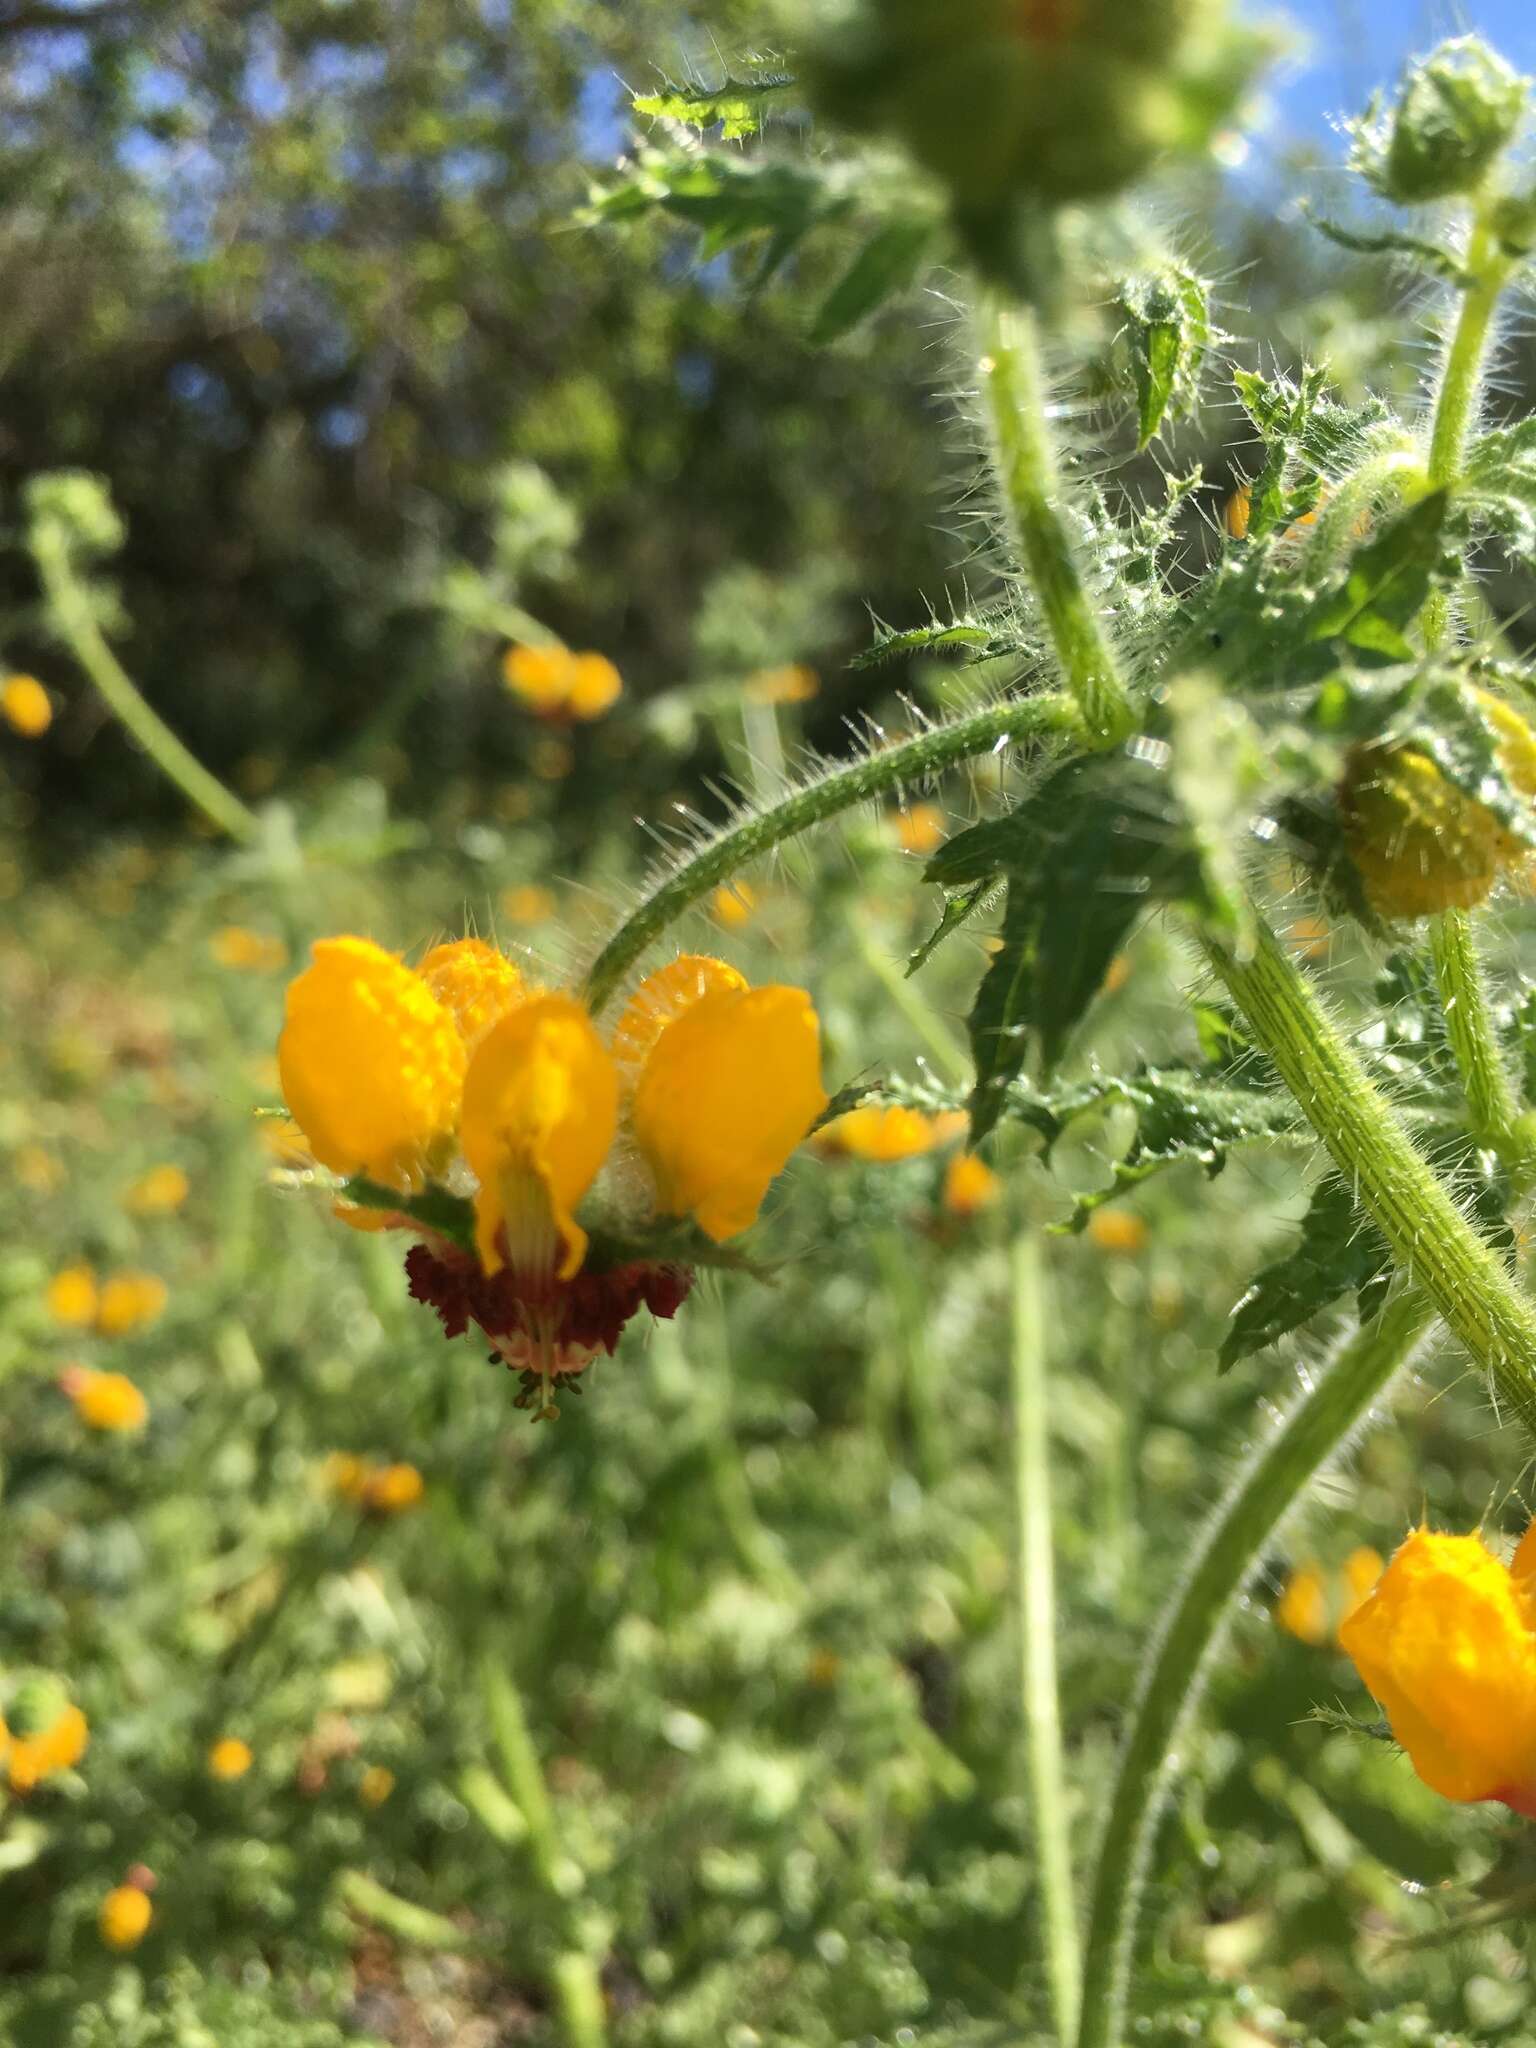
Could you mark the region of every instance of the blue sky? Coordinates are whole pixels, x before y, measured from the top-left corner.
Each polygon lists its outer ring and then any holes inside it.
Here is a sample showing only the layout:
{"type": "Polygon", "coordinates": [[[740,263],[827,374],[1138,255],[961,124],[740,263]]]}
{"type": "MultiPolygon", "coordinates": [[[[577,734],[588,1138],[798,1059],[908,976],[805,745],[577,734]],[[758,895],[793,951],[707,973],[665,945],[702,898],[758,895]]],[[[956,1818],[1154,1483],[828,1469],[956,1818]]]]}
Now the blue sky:
{"type": "Polygon", "coordinates": [[[1281,12],[1304,31],[1310,43],[1300,69],[1292,68],[1279,82],[1277,95],[1285,127],[1316,133],[1330,113],[1358,111],[1375,86],[1392,82],[1404,57],[1452,33],[1474,29],[1488,36],[1514,64],[1536,75],[1536,7],[1531,0],[1403,0],[1279,0],[1278,8],[1250,0],[1250,11],[1260,15],[1281,12]]]}

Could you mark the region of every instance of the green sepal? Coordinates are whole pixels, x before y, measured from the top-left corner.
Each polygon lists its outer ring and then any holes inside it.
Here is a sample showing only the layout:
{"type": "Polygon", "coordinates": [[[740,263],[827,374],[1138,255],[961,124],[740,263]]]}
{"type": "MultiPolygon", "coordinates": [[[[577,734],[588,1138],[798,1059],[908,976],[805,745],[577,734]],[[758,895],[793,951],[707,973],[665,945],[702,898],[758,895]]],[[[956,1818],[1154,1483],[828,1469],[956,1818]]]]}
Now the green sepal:
{"type": "Polygon", "coordinates": [[[340,1199],[356,1207],[403,1215],[449,1241],[467,1254],[475,1252],[475,1215],[472,1201],[433,1185],[414,1195],[407,1195],[360,1175],[346,1179],[338,1191],[340,1199]]]}

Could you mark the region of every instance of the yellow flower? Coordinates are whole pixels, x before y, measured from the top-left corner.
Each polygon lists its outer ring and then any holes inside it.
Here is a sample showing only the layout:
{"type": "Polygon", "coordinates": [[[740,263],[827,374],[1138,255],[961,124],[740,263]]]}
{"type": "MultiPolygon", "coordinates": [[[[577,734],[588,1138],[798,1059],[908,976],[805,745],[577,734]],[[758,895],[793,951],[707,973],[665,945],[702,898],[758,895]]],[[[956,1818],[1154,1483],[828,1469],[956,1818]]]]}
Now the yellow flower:
{"type": "Polygon", "coordinates": [[[712,907],[719,922],[729,930],[740,930],[751,920],[757,904],[756,891],[743,880],[719,887],[712,893],[712,907]]]}
{"type": "Polygon", "coordinates": [[[557,908],[556,898],[550,890],[542,886],[525,884],[505,889],[500,898],[500,907],[503,914],[512,924],[533,925],[549,922],[555,916],[557,908]]]}
{"type": "Polygon", "coordinates": [[[893,814],[893,823],[898,843],[903,851],[911,855],[925,857],[934,852],[943,842],[947,835],[947,825],[943,811],[936,803],[924,802],[900,810],[893,814]]]}
{"type": "Polygon", "coordinates": [[[951,1111],[932,1116],[906,1106],[866,1104],[836,1119],[817,1135],[820,1148],[870,1163],[896,1163],[927,1154],[954,1139],[966,1126],[965,1114],[951,1111]]]}
{"type": "Polygon", "coordinates": [[[207,1761],[210,1774],[220,1781],[229,1782],[237,1780],[245,1775],[254,1761],[253,1752],[245,1740],[232,1736],[226,1736],[216,1741],[210,1748],[207,1761]]]}
{"type": "Polygon", "coordinates": [[[967,1219],[995,1204],[1002,1195],[1002,1183],[998,1175],[974,1153],[958,1153],[950,1162],[945,1174],[943,1204],[948,1213],[967,1219]]]}
{"type": "Polygon", "coordinates": [[[1329,1637],[1329,1614],[1327,1590],[1323,1574],[1315,1564],[1308,1563],[1292,1571],[1274,1611],[1278,1625],[1303,1642],[1315,1646],[1323,1644],[1329,1637]]]}
{"type": "Polygon", "coordinates": [[[633,1132],[656,1177],[660,1206],[669,1215],[692,1216],[704,1233],[719,1243],[744,1231],[754,1222],[769,1186],[827,1104],[820,1078],[820,1039],[817,1015],[805,991],[781,986],[754,989],[715,989],[699,997],[663,1028],[641,1070],[630,1109],[633,1132]]]}
{"type": "Polygon", "coordinates": [[[743,694],[752,703],[768,706],[779,706],[803,703],[813,699],[819,694],[820,680],[815,671],[804,665],[790,664],[757,672],[743,684],[743,694]]]}
{"type": "Polygon", "coordinates": [[[1451,1536],[1419,1528],[1400,1547],[1372,1592],[1343,1623],[1339,1637],[1424,1783],[1455,1801],[1501,1800],[1528,1816],[1536,1815],[1536,1549],[1529,1531],[1508,1568],[1475,1536],[1451,1536]]]}
{"type": "Polygon", "coordinates": [[[582,1265],[588,1240],[572,1213],[599,1172],[618,1126],[619,1073],[583,1007],[569,997],[546,994],[518,1005],[499,1020],[479,1043],[465,1076],[461,1140],[464,1156],[480,1184],[476,1196],[477,1242],[485,1272],[492,1275],[508,1263],[519,1275],[571,1278],[582,1265]]]}
{"type": "Polygon", "coordinates": [[[61,1270],[49,1282],[46,1294],[47,1306],[54,1319],[64,1326],[74,1328],[87,1327],[95,1321],[97,1310],[97,1288],[94,1274],[88,1265],[78,1264],[61,1270]]]}
{"type": "Polygon", "coordinates": [[[358,1795],[362,1803],[370,1807],[377,1807],[385,1802],[393,1792],[396,1782],[394,1774],[386,1767],[372,1764],[363,1771],[358,1786],[358,1795]]]}
{"type": "Polygon", "coordinates": [[[1131,1211],[1110,1207],[1098,1208],[1091,1214],[1087,1227],[1088,1237],[1099,1249],[1117,1255],[1132,1256],[1144,1251],[1150,1240],[1150,1233],[1145,1222],[1131,1211]]]}
{"type": "Polygon", "coordinates": [[[665,1028],[688,1008],[708,994],[748,988],[746,978],[728,964],[710,956],[684,955],[645,979],[630,998],[611,1036],[613,1054],[630,1088],[665,1028]]]}
{"type": "Polygon", "coordinates": [[[164,1281],[155,1275],[139,1272],[126,1272],[110,1277],[102,1286],[97,1308],[96,1327],[105,1335],[121,1335],[157,1320],[166,1306],[168,1291],[164,1281]]]}
{"type": "Polygon", "coordinates": [[[230,970],[250,972],[279,972],[288,962],[288,948],[280,938],[236,925],[227,925],[217,930],[209,940],[210,951],[217,964],[230,970]]]}
{"type": "Polygon", "coordinates": [[[514,646],[504,655],[503,670],[509,688],[531,709],[541,716],[592,721],[606,713],[622,694],[622,680],[613,662],[595,653],[576,654],[561,646],[547,645],[538,647],[514,646]]]}
{"type": "Polygon", "coordinates": [[[1343,1570],[1344,1607],[1341,1622],[1348,1619],[1369,1596],[1379,1581],[1385,1569],[1385,1561],[1374,1547],[1363,1546],[1355,1549],[1346,1560],[1343,1570]]]}
{"type": "Polygon", "coordinates": [[[52,703],[47,691],[39,681],[30,675],[12,674],[0,686],[0,714],[16,733],[27,738],[41,737],[49,728],[53,720],[52,703]]]}
{"type": "Polygon", "coordinates": [[[182,1168],[170,1163],[151,1168],[125,1192],[122,1203],[131,1213],[141,1216],[155,1216],[173,1213],[183,1205],[189,1192],[188,1177],[182,1168]]]}
{"type": "Polygon", "coordinates": [[[454,1014],[402,961],[365,939],[348,936],[318,942],[311,965],[288,987],[285,1027],[279,1043],[279,1071],[286,1102],[318,1161],[340,1175],[364,1174],[392,1186],[419,1186],[451,1139],[464,1080],[466,1052],[454,1014]]]}
{"type": "Polygon", "coordinates": [[[125,1952],[137,1947],[148,1931],[153,1917],[152,1903],[145,1891],[133,1885],[121,1885],[109,1892],[101,1903],[98,1919],[99,1932],[104,1943],[114,1950],[125,1952]]]}
{"type": "Polygon", "coordinates": [[[423,1476],[414,1465],[402,1462],[371,1469],[364,1482],[362,1493],[362,1505],[371,1512],[383,1515],[392,1515],[406,1512],[420,1503],[425,1491],[423,1476]]]}
{"type": "Polygon", "coordinates": [[[511,960],[486,942],[470,938],[438,946],[423,959],[418,972],[430,991],[452,1014],[466,1045],[473,1045],[490,1025],[527,994],[521,973],[511,960]]]}
{"type": "Polygon", "coordinates": [[[108,1433],[130,1433],[145,1427],[149,1412],[147,1400],[135,1383],[122,1374],[75,1367],[61,1375],[60,1385],[73,1404],[78,1417],[89,1428],[108,1433]]]}
{"type": "Polygon", "coordinates": [[[0,1719],[0,1761],[5,1767],[12,1791],[25,1794],[53,1773],[73,1768],[85,1754],[89,1739],[88,1724],[82,1710],[72,1704],[49,1698],[53,1691],[53,1680],[43,1681],[44,1698],[49,1700],[40,1724],[21,1734],[12,1733],[0,1719]]]}

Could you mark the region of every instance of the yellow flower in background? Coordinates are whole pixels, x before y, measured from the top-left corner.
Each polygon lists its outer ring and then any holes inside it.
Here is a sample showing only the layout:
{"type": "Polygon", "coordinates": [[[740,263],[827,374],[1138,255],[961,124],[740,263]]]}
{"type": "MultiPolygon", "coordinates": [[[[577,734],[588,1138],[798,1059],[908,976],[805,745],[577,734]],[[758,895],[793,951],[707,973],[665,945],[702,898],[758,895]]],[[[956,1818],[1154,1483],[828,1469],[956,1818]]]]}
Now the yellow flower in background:
{"type": "Polygon", "coordinates": [[[476,1197],[477,1243],[484,1271],[492,1275],[508,1262],[517,1274],[572,1277],[582,1264],[589,1240],[573,1214],[599,1172],[617,1130],[619,1094],[618,1070],[583,1007],[568,996],[544,995],[510,1010],[481,1041],[465,1076],[461,1139],[464,1155],[479,1184],[476,1197]],[[505,1260],[499,1246],[503,1231],[508,1251],[505,1260]]]}
{"type": "Polygon", "coordinates": [[[1362,1546],[1352,1551],[1343,1568],[1343,1609],[1341,1621],[1351,1616],[1372,1592],[1386,1569],[1386,1562],[1374,1547],[1362,1546]]]}
{"type": "Polygon", "coordinates": [[[1536,1543],[1529,1529],[1508,1568],[1475,1536],[1453,1536],[1419,1528],[1397,1551],[1373,1590],[1343,1623],[1338,1636],[1423,1782],[1455,1802],[1502,1801],[1528,1817],[1536,1817],[1536,1543]]]}
{"type": "Polygon", "coordinates": [[[417,1506],[424,1496],[425,1482],[419,1470],[412,1464],[401,1462],[373,1469],[366,1477],[362,1492],[362,1505],[371,1512],[383,1515],[399,1514],[417,1506]]]}
{"type": "Polygon", "coordinates": [[[717,887],[711,898],[714,915],[727,930],[741,930],[751,921],[757,906],[757,895],[752,886],[742,880],[717,887]]]}
{"type": "Polygon", "coordinates": [[[209,941],[210,953],[217,964],[229,970],[248,972],[277,972],[287,965],[289,957],[287,945],[279,938],[237,925],[227,925],[214,932],[209,941]]]}
{"type": "Polygon", "coordinates": [[[127,1952],[138,1946],[148,1931],[153,1918],[153,1907],[146,1892],[133,1884],[114,1887],[103,1900],[98,1914],[98,1927],[101,1938],[108,1947],[120,1952],[127,1952]]]}
{"type": "Polygon", "coordinates": [[[943,1191],[943,1206],[948,1213],[963,1218],[973,1217],[997,1203],[1003,1193],[1003,1184],[999,1176],[976,1154],[964,1152],[952,1158],[946,1170],[943,1191]]]}
{"type": "Polygon", "coordinates": [[[1290,1574],[1275,1610],[1276,1621],[1286,1631],[1304,1643],[1316,1646],[1326,1642],[1330,1634],[1327,1586],[1321,1571],[1315,1564],[1309,1563],[1296,1569],[1290,1574]]]}
{"type": "Polygon", "coordinates": [[[553,892],[543,886],[525,884],[511,887],[502,892],[499,900],[501,912],[511,923],[521,925],[535,925],[548,922],[554,918],[558,906],[553,892]]]}
{"type": "Polygon", "coordinates": [[[243,1739],[232,1736],[226,1736],[216,1741],[210,1748],[207,1761],[210,1775],[223,1782],[232,1782],[244,1776],[250,1769],[254,1760],[253,1751],[243,1739]]]}
{"type": "Polygon", "coordinates": [[[817,1015],[805,991],[781,986],[723,990],[705,993],[665,1027],[641,1070],[630,1111],[634,1134],[655,1175],[661,1209],[670,1215],[689,1216],[717,1243],[744,1232],[755,1221],[769,1186],[828,1103],[820,1078],[820,1037],[817,1015]]]}
{"type": "Polygon", "coordinates": [[[121,1335],[154,1322],[163,1312],[168,1300],[168,1290],[164,1281],[154,1274],[130,1271],[111,1276],[102,1284],[97,1307],[96,1326],[104,1335],[121,1335]]]}
{"type": "Polygon", "coordinates": [[[865,1104],[832,1121],[818,1134],[817,1143],[821,1150],[871,1163],[895,1163],[923,1156],[955,1140],[967,1127],[968,1120],[963,1112],[942,1112],[934,1116],[903,1105],[865,1104]]]}
{"type": "Polygon", "coordinates": [[[1119,1256],[1134,1256],[1145,1250],[1150,1242],[1150,1232],[1144,1220],[1132,1211],[1111,1207],[1101,1207],[1092,1212],[1087,1225],[1087,1235],[1098,1249],[1119,1256]]]}
{"type": "Polygon", "coordinates": [[[466,939],[439,946],[427,954],[417,971],[433,995],[452,1013],[465,1045],[471,1045],[526,993],[523,977],[516,965],[496,948],[478,939],[466,939]]]}
{"type": "Polygon", "coordinates": [[[948,829],[944,813],[938,805],[931,802],[923,802],[900,809],[891,816],[898,843],[903,851],[912,856],[926,857],[935,851],[947,837],[948,829]]]}
{"type": "Polygon", "coordinates": [[[47,1306],[55,1321],[69,1328],[86,1328],[95,1322],[97,1310],[97,1287],[93,1270],[83,1263],[60,1270],[50,1281],[46,1291],[47,1306]]]}
{"type": "Polygon", "coordinates": [[[503,657],[503,672],[509,688],[529,708],[542,717],[590,722],[604,715],[622,694],[622,680],[616,666],[605,657],[594,653],[576,653],[557,645],[511,647],[503,657]]]}
{"type": "Polygon", "coordinates": [[[341,937],[316,944],[312,964],[289,985],[278,1065],[284,1096],[316,1159],[339,1175],[363,1174],[397,1188],[418,1187],[447,1148],[455,1127],[467,1058],[455,1015],[398,957],[360,937],[341,937]]]}
{"type": "Polygon", "coordinates": [[[358,1795],[363,1804],[371,1808],[379,1807],[391,1796],[396,1784],[394,1773],[384,1766],[374,1765],[363,1770],[358,1787],[358,1795]]]}
{"type": "Polygon", "coordinates": [[[34,1143],[28,1143],[19,1147],[14,1156],[13,1165],[15,1176],[20,1185],[32,1193],[47,1194],[55,1191],[65,1180],[65,1171],[60,1161],[43,1147],[34,1143]]]}
{"type": "Polygon", "coordinates": [[[13,1792],[26,1794],[53,1774],[74,1768],[85,1755],[89,1740],[88,1724],[82,1711],[67,1699],[56,1681],[45,1677],[23,1681],[7,1705],[14,1727],[0,1718],[0,1762],[13,1792]]]}
{"type": "Polygon", "coordinates": [[[53,707],[48,692],[36,678],[23,674],[11,674],[0,685],[0,716],[19,736],[36,739],[47,732],[53,721],[53,707]]]}
{"type": "Polygon", "coordinates": [[[750,703],[768,706],[786,706],[812,701],[820,692],[820,678],[812,668],[798,664],[788,664],[783,666],[762,670],[747,679],[742,692],[750,703]]]}
{"type": "Polygon", "coordinates": [[[150,1415],[147,1400],[136,1384],[121,1373],[97,1371],[79,1366],[67,1369],[60,1377],[60,1386],[73,1405],[80,1420],[89,1428],[108,1433],[132,1433],[144,1427],[150,1415]]]}
{"type": "Polygon", "coordinates": [[[189,1179],[181,1167],[171,1164],[164,1164],[151,1169],[130,1186],[123,1198],[123,1205],[130,1213],[143,1217],[161,1216],[173,1213],[183,1205],[189,1193],[189,1179]]]}

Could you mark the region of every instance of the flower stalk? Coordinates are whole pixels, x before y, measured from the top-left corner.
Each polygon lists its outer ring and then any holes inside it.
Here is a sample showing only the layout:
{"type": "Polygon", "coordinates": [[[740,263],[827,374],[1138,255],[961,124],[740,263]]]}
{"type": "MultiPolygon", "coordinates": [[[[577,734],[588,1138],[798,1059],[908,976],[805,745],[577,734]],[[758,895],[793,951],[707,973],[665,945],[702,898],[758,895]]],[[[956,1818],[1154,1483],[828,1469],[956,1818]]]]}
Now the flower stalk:
{"type": "Polygon", "coordinates": [[[1433,1321],[1433,1306],[1421,1290],[1403,1292],[1352,1338],[1269,1438],[1255,1450],[1197,1542],[1193,1563],[1147,1656],[1122,1747],[1091,1893],[1083,1974],[1083,2013],[1076,2048],[1116,2048],[1121,2039],[1141,1889],[1173,1760],[1172,1747],[1198,1696],[1202,1676],[1235,1598],[1282,1520],[1409,1360],[1433,1321]]]}

